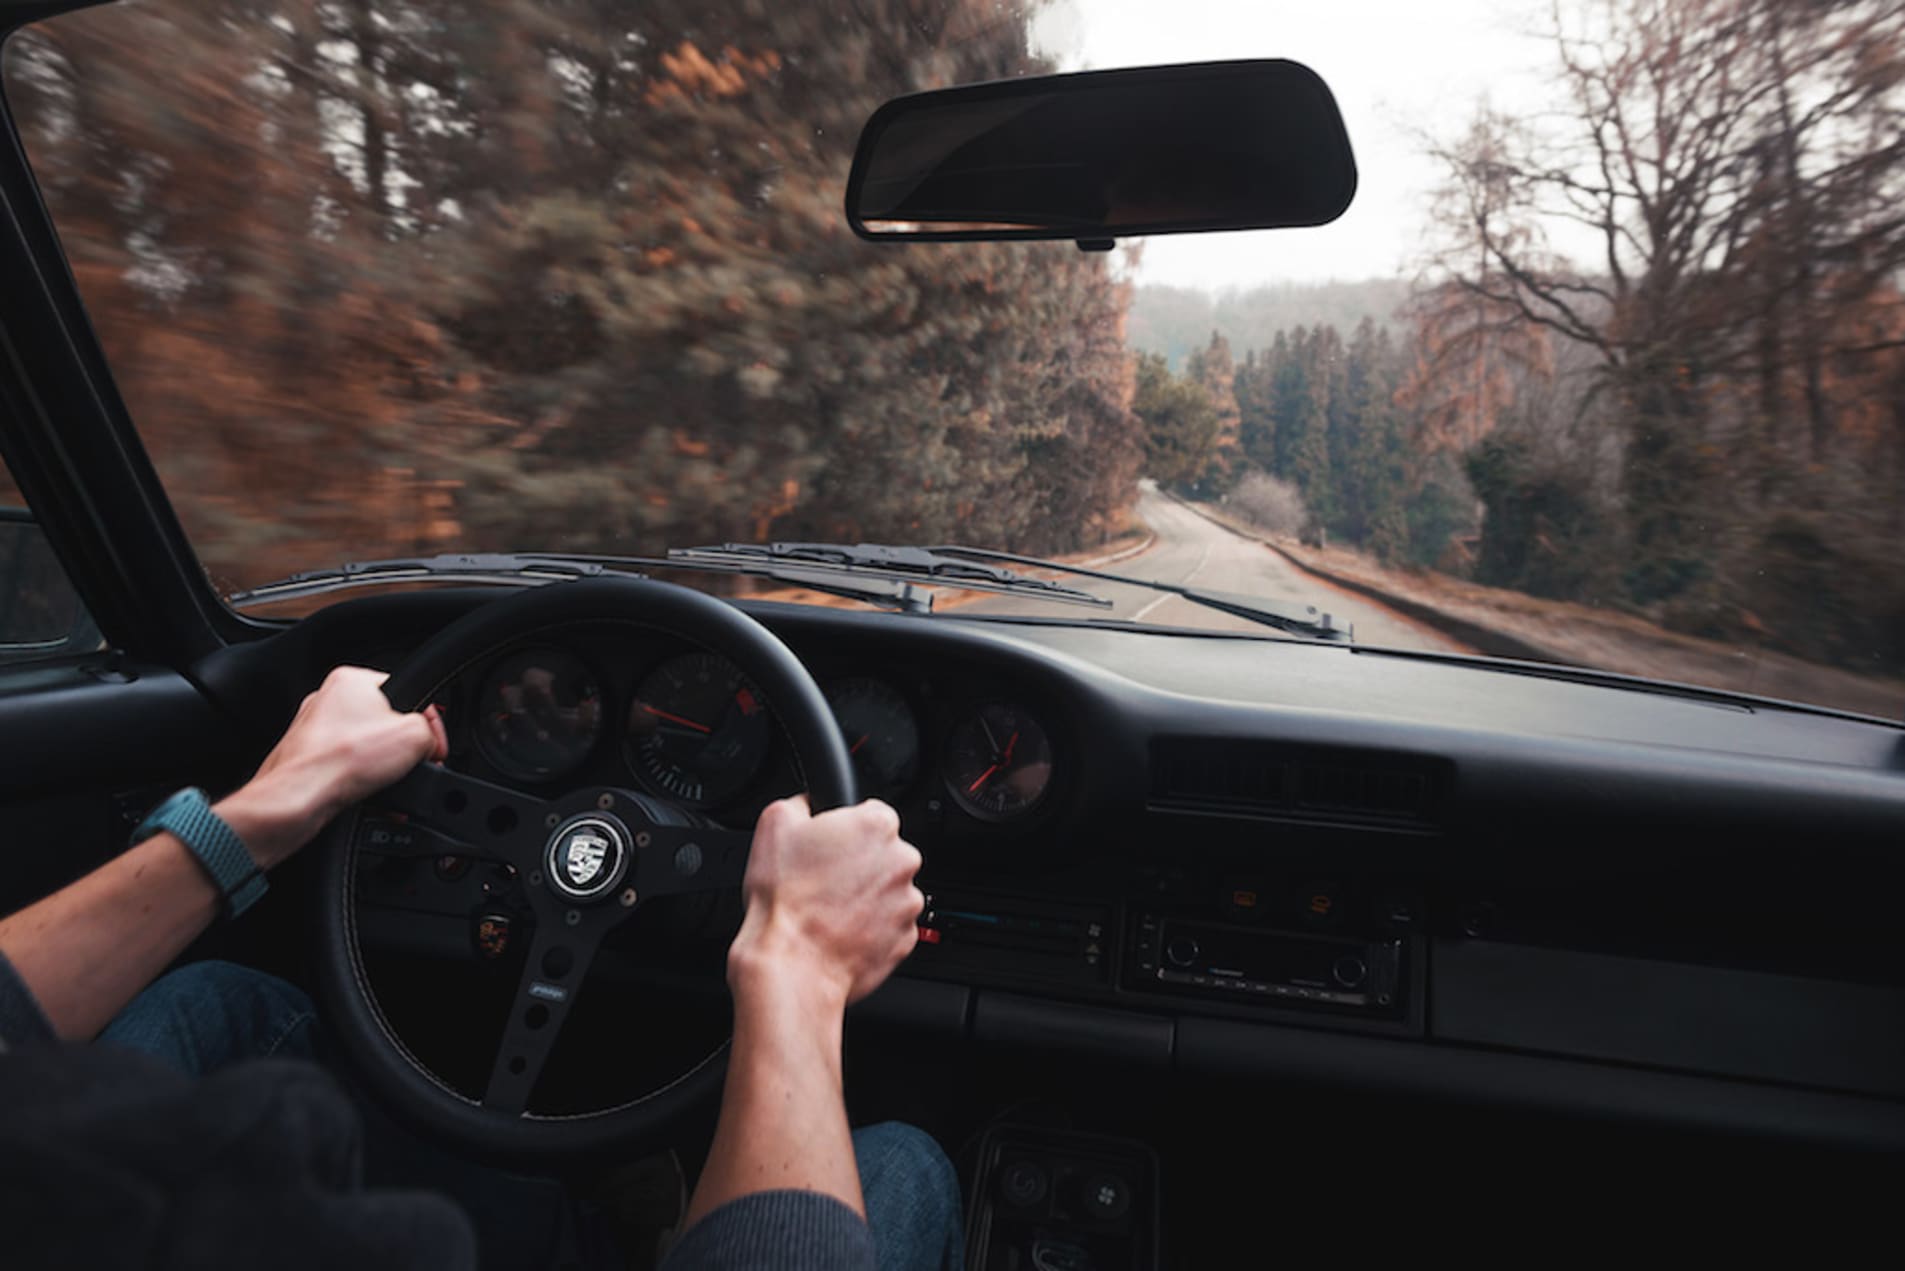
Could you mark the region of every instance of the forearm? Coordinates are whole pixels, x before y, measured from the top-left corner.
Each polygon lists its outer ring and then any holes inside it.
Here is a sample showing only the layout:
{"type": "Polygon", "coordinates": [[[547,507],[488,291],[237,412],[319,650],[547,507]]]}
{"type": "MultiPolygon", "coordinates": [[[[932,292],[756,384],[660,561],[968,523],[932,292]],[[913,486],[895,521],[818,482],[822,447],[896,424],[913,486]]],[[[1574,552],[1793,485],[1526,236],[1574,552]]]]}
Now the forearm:
{"type": "MultiPolygon", "coordinates": [[[[81,879],[0,922],[0,947],[60,1037],[71,1040],[91,1039],[217,917],[221,903],[218,891],[205,869],[178,839],[166,832],[137,845],[81,879]]],[[[219,803],[215,809],[262,859],[269,861],[285,849],[280,819],[249,789],[219,803]]]]}
{"type": "Polygon", "coordinates": [[[845,989],[789,967],[759,964],[735,967],[735,1029],[721,1113],[707,1163],[690,1204],[684,1228],[726,1203],[752,1193],[788,1189],[811,1191],[834,1197],[864,1216],[864,1206],[843,1097],[841,1046],[845,1001],[845,989]]]}

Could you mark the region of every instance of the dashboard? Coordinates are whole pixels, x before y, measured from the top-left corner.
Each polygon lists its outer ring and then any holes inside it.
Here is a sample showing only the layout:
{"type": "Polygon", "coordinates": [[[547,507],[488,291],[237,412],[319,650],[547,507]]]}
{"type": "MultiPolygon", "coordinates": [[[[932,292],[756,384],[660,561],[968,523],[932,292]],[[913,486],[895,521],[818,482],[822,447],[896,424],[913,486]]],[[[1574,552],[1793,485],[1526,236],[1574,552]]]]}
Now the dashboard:
{"type": "MultiPolygon", "coordinates": [[[[1556,669],[1231,635],[748,604],[823,684],[868,792],[891,800],[925,859],[921,945],[898,976],[857,1010],[864,1025],[1025,1053],[1073,1055],[1189,1081],[1211,1074],[1315,1083],[1528,1109],[1562,1108],[1783,1137],[1905,1149],[1905,973],[1897,905],[1905,870],[1905,732],[1898,725],[1690,689],[1655,689],[1556,669]]],[[[455,767],[538,791],[587,782],[626,784],[736,826],[802,783],[768,702],[721,660],[663,633],[623,624],[553,629],[472,669],[445,689],[455,767]]],[[[215,668],[221,698],[264,702],[342,660],[389,666],[487,593],[438,591],[334,605],[215,668]]],[[[485,918],[511,922],[509,879],[453,862],[404,862],[366,874],[364,939],[396,960],[483,962],[485,918]]],[[[657,916],[597,970],[624,978],[619,993],[702,1003],[711,1037],[724,1027],[721,958],[737,902],[657,916]]]]}

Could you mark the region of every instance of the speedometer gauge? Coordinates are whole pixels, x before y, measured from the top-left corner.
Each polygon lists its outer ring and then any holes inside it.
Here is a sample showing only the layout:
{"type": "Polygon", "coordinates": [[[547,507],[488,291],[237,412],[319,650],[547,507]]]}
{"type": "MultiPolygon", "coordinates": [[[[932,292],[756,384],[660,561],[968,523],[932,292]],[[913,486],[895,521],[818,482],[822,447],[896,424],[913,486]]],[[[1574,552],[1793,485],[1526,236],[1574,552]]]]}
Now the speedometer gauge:
{"type": "Polygon", "coordinates": [[[601,704],[597,682],[576,656],[558,649],[528,649],[509,655],[493,667],[484,683],[478,705],[476,740],[482,755],[501,772],[520,779],[541,780],[559,776],[578,766],[592,750],[601,729],[601,704]]]}
{"type": "Polygon", "coordinates": [[[979,708],[957,724],[947,738],[943,772],[954,800],[966,811],[979,819],[996,822],[1007,821],[1029,813],[1045,796],[1052,776],[1052,752],[1044,728],[1024,708],[1004,703],[992,703],[979,708]]]}
{"type": "Polygon", "coordinates": [[[911,785],[917,775],[920,746],[918,727],[912,709],[903,695],[883,680],[857,675],[828,684],[825,694],[844,736],[860,782],[862,794],[891,800],[911,785]]]}
{"type": "Polygon", "coordinates": [[[755,689],[732,663],[714,654],[703,652],[676,656],[652,670],[638,686],[628,717],[627,747],[631,764],[657,791],[693,807],[715,807],[730,802],[744,792],[763,768],[770,737],[769,716],[755,689]]]}

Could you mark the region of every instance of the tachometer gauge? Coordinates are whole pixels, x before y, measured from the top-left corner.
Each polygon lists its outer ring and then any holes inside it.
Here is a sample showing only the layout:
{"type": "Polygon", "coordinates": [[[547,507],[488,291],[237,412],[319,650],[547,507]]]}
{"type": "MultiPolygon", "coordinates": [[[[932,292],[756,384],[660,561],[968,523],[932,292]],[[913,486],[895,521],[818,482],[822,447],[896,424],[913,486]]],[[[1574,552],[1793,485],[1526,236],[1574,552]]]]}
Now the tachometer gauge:
{"type": "Polygon", "coordinates": [[[670,659],[651,671],[638,686],[628,717],[627,746],[631,764],[659,792],[694,807],[715,807],[729,802],[741,794],[759,773],[767,755],[770,736],[769,716],[755,689],[732,663],[712,653],[689,653],[670,659]]]}
{"type": "Polygon", "coordinates": [[[542,780],[557,777],[577,767],[592,750],[601,729],[601,698],[596,680],[574,655],[558,649],[527,649],[509,655],[490,670],[480,694],[475,734],[479,750],[499,771],[519,779],[542,780]]]}
{"type": "Polygon", "coordinates": [[[1045,795],[1052,775],[1052,756],[1048,737],[1040,724],[1025,709],[1002,702],[983,706],[960,721],[947,737],[943,771],[953,798],[965,811],[982,820],[1003,822],[1030,812],[1045,795]]]}
{"type": "Polygon", "coordinates": [[[853,758],[863,795],[890,799],[904,791],[917,777],[920,743],[916,718],[906,699],[888,683],[871,677],[857,676],[833,682],[826,687],[826,695],[853,758]]]}

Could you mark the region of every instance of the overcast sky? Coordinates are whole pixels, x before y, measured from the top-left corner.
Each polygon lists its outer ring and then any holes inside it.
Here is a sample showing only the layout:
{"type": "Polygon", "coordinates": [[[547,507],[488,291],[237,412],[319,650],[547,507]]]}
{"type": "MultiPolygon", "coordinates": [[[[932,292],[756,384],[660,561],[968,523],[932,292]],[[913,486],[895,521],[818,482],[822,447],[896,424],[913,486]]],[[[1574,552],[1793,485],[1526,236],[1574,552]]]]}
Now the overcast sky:
{"type": "Polygon", "coordinates": [[[1410,272],[1421,249],[1427,194],[1436,174],[1410,130],[1425,127],[1443,136],[1459,130],[1482,97],[1507,110],[1538,100],[1547,48],[1527,32],[1540,29],[1547,6],[1539,0],[1054,0],[1035,24],[1035,39],[1068,70],[1247,57],[1288,57],[1312,67],[1330,84],[1345,118],[1359,167],[1359,190],[1351,207],[1338,221],[1321,228],[1157,237],[1147,242],[1140,267],[1142,280],[1216,289],[1289,281],[1348,280],[1410,272]]]}

